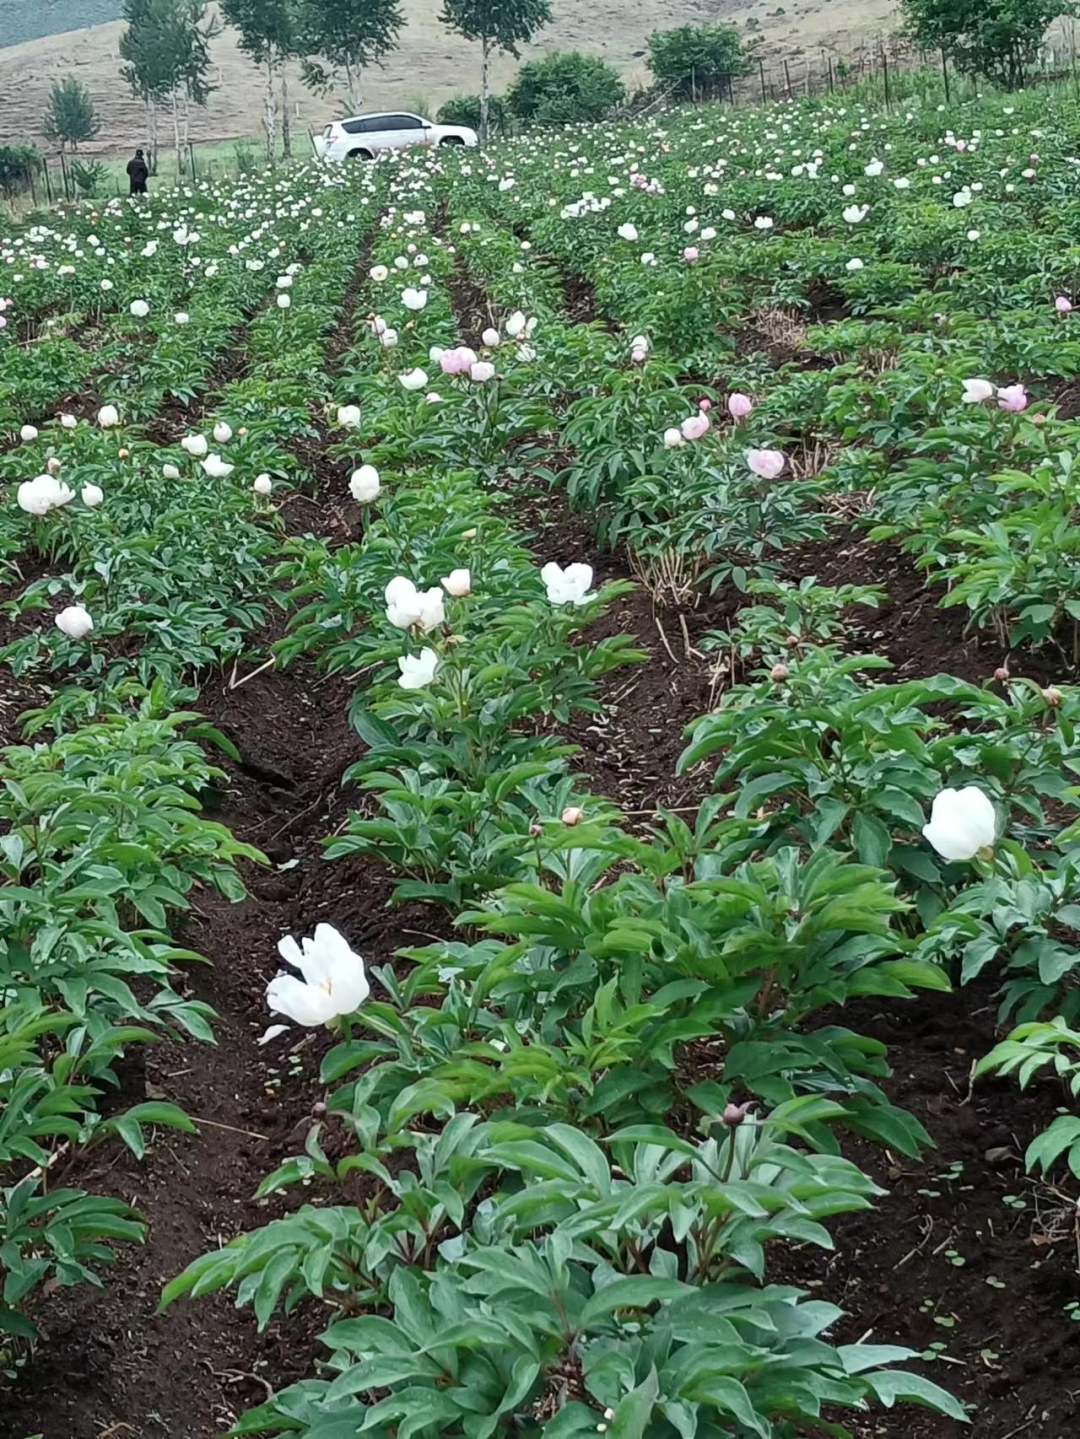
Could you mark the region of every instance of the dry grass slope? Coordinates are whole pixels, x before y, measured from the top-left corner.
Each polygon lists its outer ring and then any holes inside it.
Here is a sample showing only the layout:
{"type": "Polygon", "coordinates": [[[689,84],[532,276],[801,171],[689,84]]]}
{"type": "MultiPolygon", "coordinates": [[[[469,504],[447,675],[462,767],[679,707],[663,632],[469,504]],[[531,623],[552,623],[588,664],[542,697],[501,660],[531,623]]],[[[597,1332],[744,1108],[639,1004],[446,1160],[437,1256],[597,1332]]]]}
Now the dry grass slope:
{"type": "MultiPolygon", "coordinates": [[[[621,69],[630,83],[645,83],[644,53],[647,35],[654,29],[713,20],[733,20],[751,37],[761,37],[764,53],[776,60],[818,58],[825,47],[835,55],[846,55],[890,32],[894,0],[644,0],[553,0],[554,20],[525,55],[572,47],[601,54],[621,69]]],[[[123,87],[118,74],[117,43],[122,24],[114,22],[31,40],[0,50],[0,142],[37,140],[50,83],[68,72],[83,81],[93,93],[103,122],[100,138],[90,149],[99,154],[116,155],[143,138],[141,109],[123,87]]],[[[478,50],[448,33],[438,21],[439,0],[403,0],[407,21],[400,50],[367,78],[366,103],[377,108],[421,105],[432,110],[451,94],[479,88],[478,50]]],[[[227,30],[214,45],[218,87],[205,111],[194,114],[192,132],[196,141],[217,141],[258,133],[261,122],[261,81],[237,46],[235,33],[227,30]]],[[[340,110],[334,99],[314,96],[295,81],[301,138],[307,125],[316,130],[340,110]]],[[[33,0],[66,15],[87,13],[86,2],[73,6],[69,0],[33,0]]],[[[517,65],[511,57],[500,57],[494,66],[496,87],[509,81],[517,65]]]]}

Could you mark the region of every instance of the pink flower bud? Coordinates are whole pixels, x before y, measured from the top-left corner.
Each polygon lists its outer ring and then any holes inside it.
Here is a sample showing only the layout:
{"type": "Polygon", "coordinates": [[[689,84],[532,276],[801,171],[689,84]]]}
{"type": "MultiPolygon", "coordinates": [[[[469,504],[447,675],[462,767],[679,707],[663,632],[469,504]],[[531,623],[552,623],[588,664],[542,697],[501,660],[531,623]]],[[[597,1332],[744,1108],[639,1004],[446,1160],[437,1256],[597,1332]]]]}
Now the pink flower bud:
{"type": "Polygon", "coordinates": [[[574,827],[581,823],[585,816],[582,808],[571,806],[564,809],[561,816],[562,822],[569,827],[574,827]]]}
{"type": "Polygon", "coordinates": [[[699,257],[699,250],[695,247],[691,246],[685,248],[682,253],[683,260],[688,263],[693,263],[697,261],[699,257]]]}
{"type": "Polygon", "coordinates": [[[1058,295],[1055,300],[1055,308],[1058,313],[1064,315],[1071,313],[1073,306],[1071,301],[1065,295],[1058,295]]]}
{"type": "Polygon", "coordinates": [[[770,676],[773,681],[779,683],[786,681],[789,677],[789,671],[787,666],[782,663],[777,663],[772,668],[770,672],[770,676]]]}
{"type": "Polygon", "coordinates": [[[712,401],[706,397],[697,400],[698,409],[705,414],[712,410],[712,401]]]}
{"type": "Polygon", "coordinates": [[[543,826],[540,824],[535,822],[529,825],[529,834],[533,837],[539,837],[543,832],[543,826]]]}
{"type": "Polygon", "coordinates": [[[632,351],[631,355],[631,359],[634,364],[644,364],[647,359],[647,352],[639,348],[632,351]]]}
{"type": "Polygon", "coordinates": [[[1047,705],[1055,709],[1060,706],[1063,698],[1062,693],[1058,688],[1051,686],[1042,690],[1042,696],[1047,705]]]}
{"type": "Polygon", "coordinates": [[[1002,683],[1007,682],[1010,677],[1010,672],[1006,666],[999,666],[994,670],[993,678],[997,681],[1002,683]]]}
{"type": "Polygon", "coordinates": [[[739,392],[734,392],[728,398],[727,407],[730,415],[736,422],[746,418],[752,413],[754,406],[749,396],[739,392]]]}
{"type": "Polygon", "coordinates": [[[61,461],[56,457],[48,457],[46,464],[46,468],[48,473],[53,476],[57,475],[60,471],[61,467],[61,461]]]}
{"type": "Polygon", "coordinates": [[[750,1108],[750,1102],[740,1105],[730,1102],[725,1107],[721,1116],[722,1123],[727,1127],[733,1128],[741,1125],[744,1121],[750,1108]]]}

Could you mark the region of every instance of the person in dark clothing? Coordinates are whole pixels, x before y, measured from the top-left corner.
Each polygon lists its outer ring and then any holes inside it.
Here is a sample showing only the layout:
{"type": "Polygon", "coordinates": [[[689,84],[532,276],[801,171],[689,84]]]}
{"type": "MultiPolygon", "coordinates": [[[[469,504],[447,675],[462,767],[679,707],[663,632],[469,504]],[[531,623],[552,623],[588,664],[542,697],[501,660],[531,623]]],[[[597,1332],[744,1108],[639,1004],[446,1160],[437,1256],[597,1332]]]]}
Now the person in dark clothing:
{"type": "Polygon", "coordinates": [[[127,169],[130,185],[130,195],[147,194],[147,182],[149,175],[149,171],[142,148],[136,150],[134,158],[128,162],[127,169]]]}

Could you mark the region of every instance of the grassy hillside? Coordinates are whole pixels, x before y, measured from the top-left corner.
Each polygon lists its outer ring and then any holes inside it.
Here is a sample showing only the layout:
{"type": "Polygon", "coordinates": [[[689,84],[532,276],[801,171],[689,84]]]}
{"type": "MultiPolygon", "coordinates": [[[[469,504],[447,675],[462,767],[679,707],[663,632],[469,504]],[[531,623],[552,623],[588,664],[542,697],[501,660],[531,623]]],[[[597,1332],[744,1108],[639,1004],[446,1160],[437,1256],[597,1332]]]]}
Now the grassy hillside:
{"type": "MultiPolygon", "coordinates": [[[[878,48],[893,27],[893,0],[702,0],[552,0],[553,20],[522,53],[524,58],[558,49],[579,49],[601,55],[621,69],[631,87],[648,81],[644,58],[649,32],[710,19],[734,22],[749,41],[759,41],[770,73],[782,85],[785,58],[796,86],[810,65],[821,69],[826,51],[839,58],[878,48]]],[[[92,92],[102,124],[98,140],[86,148],[92,153],[114,156],[143,141],[143,111],[120,81],[117,47],[123,25],[117,20],[122,0],[0,0],[0,91],[0,142],[38,140],[50,85],[63,75],[76,75],[92,92]]],[[[402,0],[405,22],[399,50],[365,76],[364,99],[369,107],[434,110],[449,94],[478,88],[480,49],[449,33],[437,20],[439,0],[402,0]]],[[[199,144],[212,145],[259,133],[262,119],[262,79],[238,48],[236,34],[227,28],[213,44],[215,90],[206,109],[193,114],[192,135],[199,144]]],[[[300,84],[298,66],[290,68],[294,130],[304,145],[308,127],[318,129],[340,112],[341,97],[314,96],[300,84]]],[[[511,56],[496,55],[491,71],[496,90],[510,83],[518,65],[511,56]]],[[[169,122],[164,118],[161,138],[167,142],[169,122]]]]}
{"type": "Polygon", "coordinates": [[[7,47],[31,40],[115,20],[121,14],[121,0],[4,0],[0,7],[0,47],[7,47]]]}

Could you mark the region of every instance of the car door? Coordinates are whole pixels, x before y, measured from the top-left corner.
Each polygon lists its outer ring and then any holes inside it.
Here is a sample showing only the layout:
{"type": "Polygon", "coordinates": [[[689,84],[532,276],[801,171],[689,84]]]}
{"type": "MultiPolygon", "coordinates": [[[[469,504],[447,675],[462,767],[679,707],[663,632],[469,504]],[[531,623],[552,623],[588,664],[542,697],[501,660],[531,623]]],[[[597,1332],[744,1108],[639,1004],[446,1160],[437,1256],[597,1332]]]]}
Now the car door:
{"type": "Polygon", "coordinates": [[[430,138],[430,129],[420,117],[411,114],[399,113],[384,117],[388,133],[387,143],[395,148],[403,148],[428,143],[430,138]]]}

